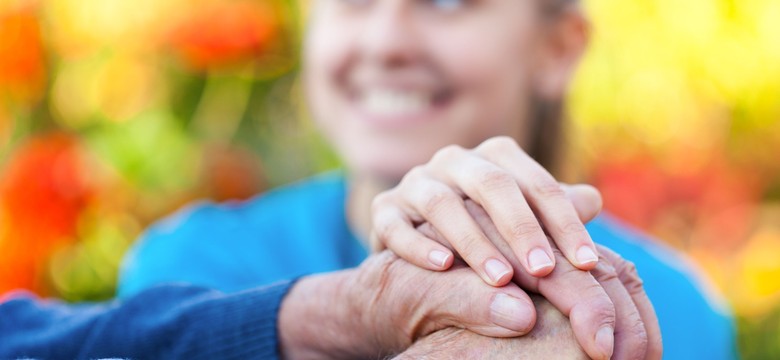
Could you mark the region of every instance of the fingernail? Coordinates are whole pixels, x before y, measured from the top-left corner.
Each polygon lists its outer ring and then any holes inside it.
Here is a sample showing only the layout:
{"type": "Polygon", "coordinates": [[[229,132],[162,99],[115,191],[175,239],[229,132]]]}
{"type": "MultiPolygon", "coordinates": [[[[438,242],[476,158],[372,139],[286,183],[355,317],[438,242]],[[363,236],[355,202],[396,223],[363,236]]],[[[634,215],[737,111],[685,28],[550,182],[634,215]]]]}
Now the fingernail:
{"type": "Polygon", "coordinates": [[[510,273],[510,269],[502,262],[498,260],[494,259],[490,259],[485,263],[485,268],[488,275],[495,283],[499,283],[501,279],[505,276],[510,273]]]}
{"type": "Polygon", "coordinates": [[[582,265],[599,261],[597,256],[591,247],[586,245],[579,248],[576,253],[576,258],[578,262],[582,265]]]}
{"type": "Polygon", "coordinates": [[[531,309],[529,305],[514,297],[501,293],[495,296],[491,306],[491,311],[492,321],[497,325],[510,330],[526,333],[530,330],[532,317],[531,309]]]}
{"type": "Polygon", "coordinates": [[[528,257],[528,261],[531,272],[537,272],[537,271],[554,265],[552,260],[547,253],[543,249],[539,248],[535,248],[529,252],[528,257]]]}
{"type": "Polygon", "coordinates": [[[595,338],[596,344],[605,356],[604,358],[607,359],[611,357],[613,353],[614,339],[614,329],[609,326],[605,326],[598,330],[595,338]]]}
{"type": "Polygon", "coordinates": [[[428,257],[431,262],[435,265],[441,268],[445,267],[445,265],[447,261],[450,256],[451,255],[447,253],[439,250],[434,250],[430,252],[428,257]]]}

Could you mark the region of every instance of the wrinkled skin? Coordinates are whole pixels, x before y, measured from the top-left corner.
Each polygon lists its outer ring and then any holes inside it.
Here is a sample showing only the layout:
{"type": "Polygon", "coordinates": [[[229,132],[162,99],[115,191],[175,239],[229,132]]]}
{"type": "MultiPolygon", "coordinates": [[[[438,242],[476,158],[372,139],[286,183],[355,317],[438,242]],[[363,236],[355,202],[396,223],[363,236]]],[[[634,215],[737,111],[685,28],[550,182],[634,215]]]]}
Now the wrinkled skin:
{"type": "MultiPolygon", "coordinates": [[[[473,346],[485,347],[486,357],[498,353],[515,356],[518,347],[533,349],[528,351],[557,357],[564,347],[576,354],[580,342],[570,321],[560,321],[565,313],[575,317],[575,307],[595,301],[604,301],[600,292],[590,294],[577,286],[592,288],[588,282],[573,283],[572,287],[579,296],[573,297],[574,304],[563,311],[551,310],[551,303],[535,298],[539,313],[534,312],[531,300],[524,304],[528,309],[524,321],[518,322],[513,330],[496,324],[491,313],[491,303],[499,292],[521,300],[530,298],[514,283],[500,289],[487,285],[469,268],[462,266],[447,272],[433,272],[418,268],[386,251],[372,256],[358,268],[302,278],[289,292],[280,309],[278,326],[281,352],[285,359],[354,359],[381,358],[401,353],[418,341],[422,341],[409,350],[427,351],[426,342],[437,349],[436,356],[463,356],[459,351],[473,346]],[[457,342],[462,345],[438,346],[442,342],[457,342]],[[527,333],[533,324],[537,324],[528,336],[516,337],[527,333]],[[494,337],[515,337],[508,339],[494,339],[494,337]]],[[[621,260],[616,268],[606,256],[599,263],[604,268],[606,287],[620,286],[627,290],[613,294],[617,308],[614,312],[628,320],[625,324],[616,323],[616,341],[614,357],[620,359],[660,359],[660,335],[656,334],[657,322],[653,314],[642,313],[649,303],[630,264],[621,260]]],[[[602,254],[611,254],[607,249],[599,249],[602,254]]],[[[403,356],[415,356],[412,351],[403,356]]]]}
{"type": "Polygon", "coordinates": [[[497,289],[486,284],[475,273],[465,266],[444,273],[428,271],[409,264],[390,252],[386,251],[370,256],[359,268],[302,278],[288,293],[281,306],[278,323],[281,354],[286,359],[354,359],[379,358],[399,353],[410,346],[415,341],[439,330],[451,327],[465,328],[477,333],[494,337],[511,337],[523,335],[530,330],[535,320],[533,304],[516,284],[497,289]],[[494,323],[490,304],[498,294],[506,294],[520,301],[526,314],[513,323],[511,328],[494,323]]]}
{"type": "Polygon", "coordinates": [[[570,326],[568,318],[562,314],[551,304],[543,298],[533,294],[532,298],[537,312],[538,320],[533,330],[525,336],[514,338],[493,338],[480,335],[464,329],[454,328],[445,329],[432,334],[418,341],[406,351],[396,357],[397,360],[447,360],[451,359],[466,360],[491,359],[544,359],[552,357],[562,359],[589,359],[578,343],[570,326]]]}

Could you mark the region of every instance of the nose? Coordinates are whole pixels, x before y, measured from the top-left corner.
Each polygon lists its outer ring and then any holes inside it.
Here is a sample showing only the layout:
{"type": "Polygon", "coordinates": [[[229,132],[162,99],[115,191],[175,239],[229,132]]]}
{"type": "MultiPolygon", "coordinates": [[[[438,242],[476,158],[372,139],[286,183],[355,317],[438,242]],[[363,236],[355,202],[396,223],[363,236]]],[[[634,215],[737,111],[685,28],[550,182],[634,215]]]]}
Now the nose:
{"type": "Polygon", "coordinates": [[[360,36],[360,43],[361,55],[367,60],[384,67],[400,67],[413,61],[419,54],[419,40],[415,29],[413,9],[406,0],[388,0],[386,1],[376,1],[375,5],[372,10],[368,13],[364,23],[363,32],[360,36]]]}

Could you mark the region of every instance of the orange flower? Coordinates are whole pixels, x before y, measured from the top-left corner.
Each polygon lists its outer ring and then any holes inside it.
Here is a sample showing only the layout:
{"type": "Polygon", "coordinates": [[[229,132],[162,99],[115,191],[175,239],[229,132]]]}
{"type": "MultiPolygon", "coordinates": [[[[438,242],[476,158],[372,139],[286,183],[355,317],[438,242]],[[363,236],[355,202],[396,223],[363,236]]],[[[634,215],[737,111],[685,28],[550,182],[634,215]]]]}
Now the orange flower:
{"type": "Polygon", "coordinates": [[[65,135],[55,134],[33,139],[15,152],[0,177],[0,247],[0,293],[17,288],[25,288],[43,295],[47,294],[45,283],[42,281],[47,260],[56,249],[73,241],[76,235],[79,216],[89,203],[94,192],[87,179],[84,157],[75,139],[65,135]]]}
{"type": "Polygon", "coordinates": [[[203,70],[252,61],[262,54],[276,32],[276,26],[271,8],[259,6],[256,2],[237,1],[213,3],[198,7],[186,16],[174,29],[170,38],[171,43],[175,51],[189,66],[199,70],[203,70]]]}
{"type": "Polygon", "coordinates": [[[37,11],[37,7],[26,1],[25,5],[0,13],[0,98],[6,98],[16,101],[26,103],[37,101],[42,95],[45,88],[46,73],[45,68],[43,47],[37,11]]]}

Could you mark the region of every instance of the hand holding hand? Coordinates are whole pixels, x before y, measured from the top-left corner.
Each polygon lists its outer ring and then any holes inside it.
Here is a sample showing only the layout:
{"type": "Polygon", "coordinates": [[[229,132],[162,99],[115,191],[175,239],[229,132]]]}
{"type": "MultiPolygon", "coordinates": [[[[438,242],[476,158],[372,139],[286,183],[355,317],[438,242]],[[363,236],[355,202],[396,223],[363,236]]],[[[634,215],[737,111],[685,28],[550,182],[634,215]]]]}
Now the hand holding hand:
{"type": "Polygon", "coordinates": [[[286,359],[355,359],[378,358],[399,353],[407,348],[416,340],[441,329],[452,327],[464,328],[476,333],[493,337],[510,337],[523,335],[531,330],[536,319],[532,301],[517,285],[511,284],[499,289],[485,284],[472,270],[461,264],[446,272],[432,272],[407,263],[389,251],[372,256],[355,269],[302,278],[289,292],[281,306],[278,323],[281,354],[286,359]]]}
{"type": "Polygon", "coordinates": [[[532,295],[538,317],[537,323],[532,331],[525,336],[513,338],[492,338],[477,334],[465,329],[455,328],[449,328],[438,331],[418,341],[401,354],[393,359],[397,360],[448,360],[456,358],[463,360],[479,360],[483,359],[500,360],[504,359],[511,360],[553,359],[582,360],[590,359],[577,342],[568,319],[550,303],[539,295],[532,295]]]}
{"type": "MultiPolygon", "coordinates": [[[[541,294],[562,313],[570,318],[572,329],[579,343],[590,357],[597,359],[606,359],[612,356],[619,359],[660,359],[662,351],[661,335],[656,315],[634,266],[609,249],[599,246],[601,258],[596,268],[588,272],[577,269],[567,262],[561,261],[551,274],[540,279],[525,272],[517,258],[510,254],[508,259],[515,269],[513,281],[526,291],[541,294]]],[[[485,211],[473,201],[466,200],[464,204],[467,210],[494,245],[507,252],[507,245],[485,211]]],[[[428,223],[418,226],[418,231],[433,239],[441,239],[441,235],[428,223]]],[[[562,258],[561,253],[555,250],[555,256],[562,258]]]]}
{"type": "Polygon", "coordinates": [[[510,255],[516,257],[526,272],[535,276],[544,276],[553,271],[556,259],[545,232],[549,233],[553,241],[570,263],[582,270],[594,269],[598,260],[597,250],[583,224],[593,218],[601,209],[601,199],[597,190],[586,185],[565,186],[558,183],[551,174],[524,152],[511,138],[501,137],[488,140],[473,150],[452,146],[440,150],[429,163],[412,169],[402,180],[398,186],[376,197],[372,207],[373,223],[372,243],[378,250],[386,246],[411,263],[430,270],[445,270],[453,264],[453,250],[490,285],[499,286],[507,284],[514,274],[508,259],[510,255]],[[499,248],[491,242],[465,208],[464,199],[470,199],[485,209],[490,219],[508,246],[499,248]],[[443,236],[437,241],[425,236],[414,228],[425,222],[429,223],[443,236]]]}

